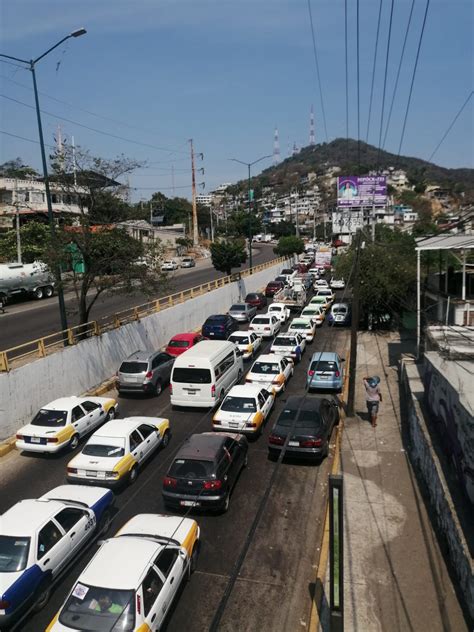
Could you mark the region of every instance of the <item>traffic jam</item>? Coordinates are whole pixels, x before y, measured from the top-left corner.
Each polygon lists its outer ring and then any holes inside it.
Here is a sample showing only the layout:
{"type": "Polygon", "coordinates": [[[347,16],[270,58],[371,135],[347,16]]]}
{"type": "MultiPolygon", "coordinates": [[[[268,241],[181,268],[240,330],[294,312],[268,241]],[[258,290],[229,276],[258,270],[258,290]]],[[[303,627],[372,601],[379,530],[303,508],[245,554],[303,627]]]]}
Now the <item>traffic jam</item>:
{"type": "Polygon", "coordinates": [[[306,252],[292,268],[286,268],[261,292],[251,293],[223,313],[208,316],[199,332],[176,333],[163,350],[136,351],[122,361],[116,373],[116,396],[66,396],[44,405],[27,425],[17,430],[16,449],[33,459],[49,459],[48,468],[66,467],[59,474],[65,483],[34,499],[21,500],[5,511],[0,522],[0,629],[25,629],[30,618],[46,608],[64,576],[86,549],[90,549],[89,562],[71,583],[70,589],[45,629],[57,631],[76,630],[161,630],[186,590],[185,584],[198,566],[203,523],[228,513],[234,490],[252,458],[265,458],[251,450],[265,448],[268,461],[276,461],[285,448],[284,459],[311,461],[317,466],[328,456],[332,434],[340,416],[340,394],[344,386],[345,359],[332,343],[331,331],[350,325],[351,309],[345,295],[343,279],[329,278],[331,266],[315,266],[314,252],[306,252]],[[125,491],[136,483],[149,461],[162,458],[170,452],[162,481],[154,480],[154,495],[160,495],[163,511],[138,513],[120,526],[116,506],[125,491]],[[169,414],[159,416],[140,414],[126,415],[128,404],[149,400],[153,411],[159,402],[169,414]],[[179,444],[173,444],[180,412],[192,424],[179,444]],[[302,386],[285,399],[285,392],[298,373],[302,386]],[[325,345],[317,345],[324,324],[325,345]],[[109,538],[112,522],[119,530],[109,538]],[[342,300],[336,299],[335,291],[342,292],[342,300]]]}

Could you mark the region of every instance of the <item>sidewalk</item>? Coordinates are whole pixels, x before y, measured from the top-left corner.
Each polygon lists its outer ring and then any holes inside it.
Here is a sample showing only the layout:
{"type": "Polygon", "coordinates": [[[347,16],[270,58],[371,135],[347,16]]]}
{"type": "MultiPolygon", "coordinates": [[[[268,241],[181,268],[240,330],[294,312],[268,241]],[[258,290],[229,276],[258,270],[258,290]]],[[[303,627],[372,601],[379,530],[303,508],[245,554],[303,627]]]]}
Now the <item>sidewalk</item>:
{"type": "MultiPolygon", "coordinates": [[[[363,632],[382,631],[465,631],[467,627],[412,469],[403,445],[397,366],[398,359],[403,351],[398,333],[363,333],[359,334],[356,395],[356,418],[346,419],[341,448],[341,470],[344,477],[345,510],[344,551],[344,613],[346,630],[363,632]],[[380,375],[383,400],[376,429],[372,428],[367,415],[362,377],[368,375],[380,375]]],[[[329,629],[326,615],[321,622],[323,631],[329,629]]],[[[325,593],[329,596],[328,575],[325,593]]]]}

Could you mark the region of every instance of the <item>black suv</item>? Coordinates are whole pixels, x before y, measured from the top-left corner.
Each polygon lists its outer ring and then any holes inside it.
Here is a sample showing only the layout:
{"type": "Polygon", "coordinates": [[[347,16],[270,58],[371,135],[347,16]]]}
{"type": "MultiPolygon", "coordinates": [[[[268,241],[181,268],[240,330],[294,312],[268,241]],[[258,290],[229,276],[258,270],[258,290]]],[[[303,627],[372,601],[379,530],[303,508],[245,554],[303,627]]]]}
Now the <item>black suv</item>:
{"type": "Polygon", "coordinates": [[[229,506],[230,495],[241,469],[247,465],[248,442],[245,436],[231,433],[219,433],[210,432],[191,435],[178,452],[164,479],[162,493],[165,507],[169,509],[193,507],[199,509],[211,509],[226,512],[229,506]]]}

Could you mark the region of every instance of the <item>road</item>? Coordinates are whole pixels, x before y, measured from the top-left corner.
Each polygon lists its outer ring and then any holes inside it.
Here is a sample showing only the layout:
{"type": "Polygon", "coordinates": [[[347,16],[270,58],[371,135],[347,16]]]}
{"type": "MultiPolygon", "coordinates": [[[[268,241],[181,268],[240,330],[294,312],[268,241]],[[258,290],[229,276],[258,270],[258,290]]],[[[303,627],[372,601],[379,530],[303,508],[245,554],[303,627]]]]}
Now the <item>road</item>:
{"type": "MultiPolygon", "coordinates": [[[[20,299],[8,305],[5,314],[0,314],[0,350],[7,349],[61,330],[57,296],[39,301],[20,299]]],[[[193,269],[182,269],[173,274],[169,288],[151,299],[138,294],[130,295],[111,294],[101,296],[91,310],[91,320],[111,315],[122,310],[135,306],[156,298],[184,290],[226,275],[215,271],[209,259],[201,262],[193,269]]],[[[259,245],[254,248],[253,266],[276,258],[273,249],[274,245],[259,245]]],[[[66,297],[66,308],[68,312],[68,320],[70,325],[77,324],[77,316],[74,312],[75,297],[70,292],[66,297]]]]}
{"type": "MultiPolygon", "coordinates": [[[[345,356],[349,342],[349,330],[331,330],[326,324],[319,329],[315,340],[308,348],[285,393],[281,394],[260,438],[250,442],[249,465],[241,474],[233,492],[229,511],[222,515],[194,514],[201,528],[202,544],[197,570],[181,592],[167,620],[166,630],[196,632],[207,630],[225,589],[234,565],[245,543],[275,467],[279,469],[261,519],[252,538],[246,558],[225,610],[219,630],[293,631],[308,625],[311,598],[314,593],[315,564],[324,520],[326,485],[332,454],[320,464],[303,464],[296,462],[284,462],[279,466],[267,458],[267,441],[271,428],[289,395],[304,394],[306,372],[311,354],[317,350],[335,350],[345,356]]],[[[131,516],[144,512],[166,513],[161,498],[161,482],[174,455],[188,434],[211,430],[211,411],[174,411],[170,408],[168,391],[164,391],[158,398],[120,397],[120,416],[149,415],[169,417],[172,430],[172,439],[168,447],[155,454],[140,473],[136,483],[116,495],[117,512],[107,536],[112,536],[131,516]]],[[[20,499],[39,496],[52,488],[65,482],[65,468],[73,454],[69,453],[52,456],[26,456],[13,451],[0,461],[0,479],[3,485],[0,500],[0,514],[20,499]]],[[[96,550],[95,544],[70,567],[56,587],[47,606],[18,627],[24,632],[39,632],[49,623],[61,605],[76,579],[96,550]]],[[[270,347],[270,340],[263,345],[263,353],[270,347]]]]}

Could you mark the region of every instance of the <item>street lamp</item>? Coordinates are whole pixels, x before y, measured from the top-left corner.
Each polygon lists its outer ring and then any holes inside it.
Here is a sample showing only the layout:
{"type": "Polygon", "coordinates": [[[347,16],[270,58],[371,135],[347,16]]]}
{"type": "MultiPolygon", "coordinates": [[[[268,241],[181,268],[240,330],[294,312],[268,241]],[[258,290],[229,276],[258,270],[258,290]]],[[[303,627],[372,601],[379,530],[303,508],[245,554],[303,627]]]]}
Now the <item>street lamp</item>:
{"type": "MultiPolygon", "coordinates": [[[[48,213],[48,220],[54,244],[55,229],[50,190],[42,126],[36,78],[35,67],[38,62],[63,43],[70,38],[77,38],[87,33],[86,28],[80,28],[67,35],[37,58],[30,60],[26,60],[0,53],[0,57],[13,60],[24,64],[28,67],[32,74],[35,99],[36,111],[40,144],[47,205],[48,213]]],[[[59,283],[57,290],[62,331],[68,328],[63,289],[60,282],[61,278],[60,267],[58,263],[56,271],[56,277],[59,283]]]]}
{"type": "Polygon", "coordinates": [[[248,228],[249,250],[249,268],[250,272],[252,268],[252,237],[251,214],[251,167],[257,163],[263,160],[271,157],[271,155],[266,155],[250,163],[239,160],[240,159],[230,158],[229,160],[242,164],[248,167],[248,203],[249,207],[248,212],[248,228]]]}

